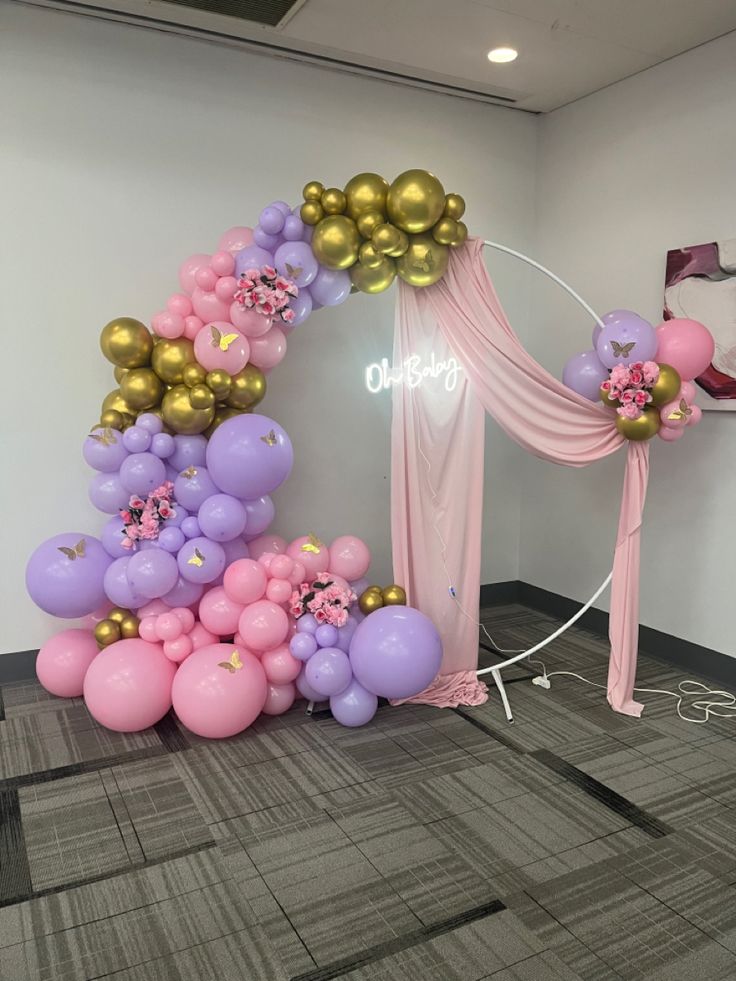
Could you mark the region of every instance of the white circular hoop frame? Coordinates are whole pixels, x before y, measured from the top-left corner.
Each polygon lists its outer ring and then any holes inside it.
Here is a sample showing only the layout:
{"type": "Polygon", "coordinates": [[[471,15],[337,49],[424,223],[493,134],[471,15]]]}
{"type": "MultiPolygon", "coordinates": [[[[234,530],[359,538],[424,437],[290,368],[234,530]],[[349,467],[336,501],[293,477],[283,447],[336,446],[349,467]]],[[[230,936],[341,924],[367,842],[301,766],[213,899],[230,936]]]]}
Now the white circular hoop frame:
{"type": "MultiPolygon", "coordinates": [[[[498,664],[476,671],[477,676],[492,674],[501,694],[509,718],[511,718],[510,710],[499,674],[500,670],[507,667],[532,655],[548,645],[581,618],[606,589],[612,580],[612,570],[596,591],[575,615],[545,639],[532,647],[498,664]]],[[[499,243],[484,239],[485,246],[515,257],[540,271],[567,292],[593,319],[599,326],[604,327],[602,320],[588,304],[565,282],[545,267],[528,256],[499,243]]]]}

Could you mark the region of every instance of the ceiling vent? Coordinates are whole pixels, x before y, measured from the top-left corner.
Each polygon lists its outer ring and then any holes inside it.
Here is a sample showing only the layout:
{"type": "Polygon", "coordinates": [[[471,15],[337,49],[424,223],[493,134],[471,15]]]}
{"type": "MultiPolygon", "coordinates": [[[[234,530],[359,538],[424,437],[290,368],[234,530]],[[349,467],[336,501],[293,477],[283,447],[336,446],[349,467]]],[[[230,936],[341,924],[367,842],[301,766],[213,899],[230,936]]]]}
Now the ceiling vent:
{"type": "Polygon", "coordinates": [[[168,0],[171,6],[195,9],[203,12],[240,19],[271,27],[278,27],[294,9],[302,5],[301,0],[168,0]]]}

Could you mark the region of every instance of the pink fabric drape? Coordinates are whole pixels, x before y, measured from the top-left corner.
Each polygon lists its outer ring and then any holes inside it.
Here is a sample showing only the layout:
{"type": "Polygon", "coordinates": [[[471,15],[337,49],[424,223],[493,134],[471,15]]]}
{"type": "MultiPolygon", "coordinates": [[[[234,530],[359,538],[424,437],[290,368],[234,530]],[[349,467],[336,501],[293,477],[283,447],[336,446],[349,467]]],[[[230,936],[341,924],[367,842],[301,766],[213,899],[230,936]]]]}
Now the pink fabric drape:
{"type": "MultiPolygon", "coordinates": [[[[393,366],[406,365],[407,359],[418,355],[424,364],[455,358],[462,367],[455,391],[446,391],[447,372],[416,385],[406,382],[394,388],[392,436],[392,526],[394,577],[406,585],[410,600],[437,623],[445,646],[441,672],[431,687],[411,700],[440,705],[475,704],[485,699],[484,687],[476,679],[478,636],[474,621],[479,597],[484,442],[481,409],[488,411],[514,440],[539,457],[563,465],[581,467],[613,453],[626,442],[618,433],[610,413],[570,390],[541,367],[522,347],[503,311],[482,259],[483,241],[474,239],[464,248],[452,251],[447,274],[433,287],[418,289],[399,284],[393,366]],[[449,586],[456,588],[458,603],[450,596],[449,586]]],[[[640,528],[648,475],[648,444],[629,443],[619,524],[614,556],[609,632],[611,644],[607,700],[616,711],[638,716],[644,707],[632,700],[638,644],[638,596],[640,528]]],[[[416,382],[416,370],[408,376],[416,382]]]]}

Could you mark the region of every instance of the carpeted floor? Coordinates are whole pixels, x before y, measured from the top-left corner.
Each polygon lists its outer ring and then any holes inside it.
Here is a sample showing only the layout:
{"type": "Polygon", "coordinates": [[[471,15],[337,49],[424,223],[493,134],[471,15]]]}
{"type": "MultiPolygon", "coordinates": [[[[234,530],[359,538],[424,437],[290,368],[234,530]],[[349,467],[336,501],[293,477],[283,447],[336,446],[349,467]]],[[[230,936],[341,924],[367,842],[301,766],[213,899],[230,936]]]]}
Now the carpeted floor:
{"type": "MultiPolygon", "coordinates": [[[[111,979],[118,981],[320,981],[332,978],[373,981],[571,981],[735,979],[736,960],[736,720],[689,726],[675,717],[674,700],[650,695],[641,721],[613,715],[600,692],[571,679],[555,678],[548,693],[521,680],[508,687],[516,722],[508,726],[494,690],[486,706],[454,712],[421,707],[381,708],[373,723],[359,730],[342,729],[325,711],[307,719],[301,707],[224,742],[200,741],[167,718],[153,730],[135,735],[114,734],[96,726],[80,701],[53,700],[35,682],[4,686],[0,703],[0,973],[1,981],[111,979]]],[[[582,630],[569,632],[544,653],[548,669],[571,669],[604,681],[607,650],[603,642],[582,630]]],[[[486,611],[486,620],[501,646],[523,647],[549,633],[553,620],[515,605],[486,611]]],[[[642,657],[639,684],[670,688],[682,675],[642,657]]]]}

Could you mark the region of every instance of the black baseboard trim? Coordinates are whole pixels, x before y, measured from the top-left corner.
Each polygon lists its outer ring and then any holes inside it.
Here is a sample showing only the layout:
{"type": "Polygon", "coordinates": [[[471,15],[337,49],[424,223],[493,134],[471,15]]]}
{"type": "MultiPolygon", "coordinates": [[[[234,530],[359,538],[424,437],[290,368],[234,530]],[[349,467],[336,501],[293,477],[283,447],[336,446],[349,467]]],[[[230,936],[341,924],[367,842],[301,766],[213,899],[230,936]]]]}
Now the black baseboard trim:
{"type": "Polygon", "coordinates": [[[521,584],[519,580],[514,580],[481,585],[480,590],[480,607],[503,605],[512,603],[519,602],[519,588],[521,584]]]}

